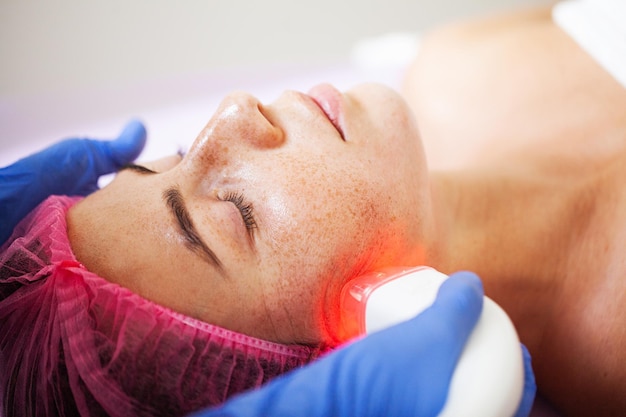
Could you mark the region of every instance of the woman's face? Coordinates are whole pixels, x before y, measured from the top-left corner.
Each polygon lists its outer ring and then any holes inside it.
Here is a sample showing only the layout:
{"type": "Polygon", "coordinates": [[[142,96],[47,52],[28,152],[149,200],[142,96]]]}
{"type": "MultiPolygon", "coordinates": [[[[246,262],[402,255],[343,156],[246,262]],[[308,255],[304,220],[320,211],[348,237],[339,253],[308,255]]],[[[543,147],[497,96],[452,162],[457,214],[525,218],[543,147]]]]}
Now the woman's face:
{"type": "Polygon", "coordinates": [[[388,265],[416,263],[421,254],[422,213],[428,209],[428,187],[424,157],[414,120],[403,100],[393,91],[378,85],[362,85],[342,95],[329,85],[320,85],[306,94],[287,91],[270,105],[261,104],[253,97],[239,92],[226,97],[183,159],[177,156],[144,165],[149,170],[127,169],[120,172],[111,184],[77,204],[68,214],[69,234],[76,256],[88,269],[151,300],[207,322],[264,339],[286,343],[334,343],[338,296],[343,284],[359,274],[388,265]]]}

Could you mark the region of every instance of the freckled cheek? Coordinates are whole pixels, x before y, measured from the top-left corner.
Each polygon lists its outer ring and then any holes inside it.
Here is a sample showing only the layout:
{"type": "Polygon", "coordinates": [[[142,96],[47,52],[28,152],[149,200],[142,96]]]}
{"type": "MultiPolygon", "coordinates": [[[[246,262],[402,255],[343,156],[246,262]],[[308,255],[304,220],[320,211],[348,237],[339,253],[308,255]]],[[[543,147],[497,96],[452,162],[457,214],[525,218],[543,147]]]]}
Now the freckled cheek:
{"type": "Polygon", "coordinates": [[[281,256],[292,258],[289,263],[308,262],[297,258],[317,251],[316,264],[327,264],[336,255],[335,251],[341,247],[343,252],[346,245],[359,250],[360,243],[369,240],[369,236],[372,232],[372,226],[381,227],[380,204],[390,204],[388,193],[380,191],[384,188],[359,167],[341,168],[333,170],[317,161],[314,167],[299,166],[300,172],[307,175],[289,176],[289,182],[282,187],[274,186],[271,194],[264,196],[263,213],[259,217],[263,219],[271,219],[268,224],[260,224],[264,234],[270,237],[271,245],[281,248],[281,256]]]}
{"type": "Polygon", "coordinates": [[[392,204],[388,190],[377,179],[370,176],[357,167],[350,170],[341,169],[325,172],[317,170],[299,178],[290,178],[292,187],[288,188],[282,195],[271,195],[266,200],[272,220],[272,232],[273,240],[284,248],[295,248],[306,242],[305,252],[311,252],[314,245],[319,255],[318,263],[326,263],[332,260],[339,248],[344,252],[350,252],[349,248],[359,251],[362,244],[370,240],[374,229],[380,228],[384,221],[381,206],[392,204]]]}
{"type": "Polygon", "coordinates": [[[309,194],[300,191],[290,195],[289,191],[271,194],[264,198],[263,214],[258,217],[269,222],[258,225],[263,238],[259,243],[263,248],[262,252],[268,254],[263,261],[275,268],[278,274],[289,276],[302,276],[307,275],[318,269],[322,259],[319,252],[328,246],[327,238],[324,234],[324,224],[328,222],[328,218],[324,216],[325,222],[320,217],[319,203],[309,194]]]}

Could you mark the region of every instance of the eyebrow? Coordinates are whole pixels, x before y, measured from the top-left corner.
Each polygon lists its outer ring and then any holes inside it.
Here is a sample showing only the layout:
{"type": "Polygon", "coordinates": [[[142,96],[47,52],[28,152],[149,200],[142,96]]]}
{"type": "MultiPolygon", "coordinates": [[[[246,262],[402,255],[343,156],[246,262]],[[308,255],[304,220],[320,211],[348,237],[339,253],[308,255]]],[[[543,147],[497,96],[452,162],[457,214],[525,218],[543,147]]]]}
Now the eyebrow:
{"type": "Polygon", "coordinates": [[[164,191],[163,198],[167,206],[178,225],[190,249],[198,254],[223,273],[224,269],[220,260],[202,239],[199,234],[188,212],[183,198],[178,188],[172,187],[164,191]]]}
{"type": "Polygon", "coordinates": [[[157,174],[157,172],[142,165],[139,165],[134,163],[130,163],[121,167],[119,171],[128,170],[133,171],[140,174],[157,174]]]}
{"type": "MultiPolygon", "coordinates": [[[[178,225],[186,241],[188,248],[197,253],[205,260],[218,269],[222,274],[226,274],[223,265],[217,256],[201,238],[190,216],[181,193],[177,187],[171,187],[164,191],[163,198],[167,206],[178,225]]],[[[131,163],[122,167],[120,170],[129,170],[143,175],[148,174],[158,174],[158,172],[141,165],[131,163]]]]}

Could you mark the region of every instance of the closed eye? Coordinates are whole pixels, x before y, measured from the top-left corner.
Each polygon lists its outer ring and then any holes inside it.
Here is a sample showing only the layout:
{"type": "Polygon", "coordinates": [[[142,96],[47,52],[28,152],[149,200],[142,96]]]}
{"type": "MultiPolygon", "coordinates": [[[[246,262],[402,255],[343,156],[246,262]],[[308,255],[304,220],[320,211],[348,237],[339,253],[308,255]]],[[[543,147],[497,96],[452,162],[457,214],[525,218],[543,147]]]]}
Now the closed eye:
{"type": "MultiPolygon", "coordinates": [[[[252,239],[254,230],[257,228],[257,224],[254,215],[252,204],[246,201],[242,193],[234,192],[229,192],[224,198],[220,198],[220,200],[233,203],[240,213],[244,224],[249,235],[252,239]]],[[[157,174],[158,172],[141,165],[131,163],[124,166],[121,170],[130,170],[142,174],[157,174]]]]}
{"type": "Polygon", "coordinates": [[[240,212],[245,226],[248,231],[251,236],[253,232],[257,227],[257,224],[254,218],[253,208],[252,204],[245,201],[243,194],[235,192],[229,192],[223,199],[224,201],[228,201],[234,204],[240,212]]]}

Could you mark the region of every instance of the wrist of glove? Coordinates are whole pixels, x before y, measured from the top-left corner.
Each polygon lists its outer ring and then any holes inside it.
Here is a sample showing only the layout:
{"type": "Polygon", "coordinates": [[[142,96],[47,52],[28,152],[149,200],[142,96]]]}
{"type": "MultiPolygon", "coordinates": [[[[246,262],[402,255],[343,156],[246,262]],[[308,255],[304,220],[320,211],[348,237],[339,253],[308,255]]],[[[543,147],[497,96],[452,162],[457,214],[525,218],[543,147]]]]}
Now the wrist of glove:
{"type": "Polygon", "coordinates": [[[0,169],[0,217],[2,221],[0,228],[0,244],[6,240],[17,223],[47,197],[51,195],[86,195],[96,190],[99,177],[116,171],[136,158],[144,147],[146,139],[145,127],[138,121],[131,121],[114,141],[106,141],[86,139],[67,139],[30,156],[26,157],[7,167],[0,169]]]}

